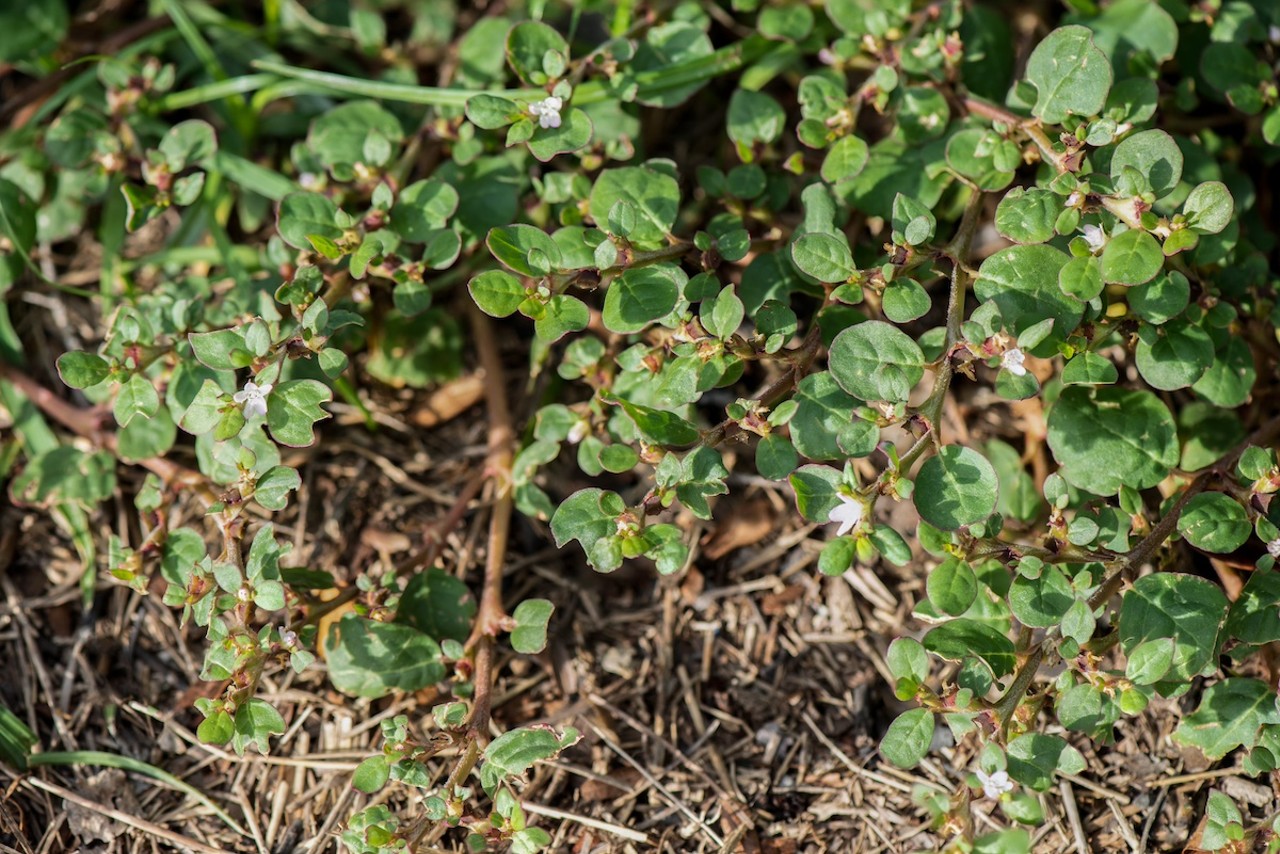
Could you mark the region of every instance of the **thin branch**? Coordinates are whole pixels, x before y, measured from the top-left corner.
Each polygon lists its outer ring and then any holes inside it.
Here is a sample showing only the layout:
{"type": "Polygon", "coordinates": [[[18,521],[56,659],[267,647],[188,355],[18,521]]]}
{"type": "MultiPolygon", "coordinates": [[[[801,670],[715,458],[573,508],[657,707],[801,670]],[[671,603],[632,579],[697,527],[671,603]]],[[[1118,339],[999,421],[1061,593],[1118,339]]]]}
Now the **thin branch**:
{"type": "Polygon", "coordinates": [[[964,306],[970,274],[967,269],[968,259],[977,230],[984,194],[975,190],[969,198],[957,231],[951,242],[943,249],[942,254],[950,259],[953,265],[947,311],[944,347],[930,395],[918,409],[928,424],[928,436],[932,437],[932,442],[919,441],[900,459],[899,470],[905,471],[932,445],[940,445],[938,428],[944,404],[954,372],[950,352],[961,339],[964,316],[964,306]]]}
{"type": "MultiPolygon", "coordinates": [[[[76,407],[64,400],[16,367],[0,361],[0,379],[9,382],[35,404],[44,414],[81,437],[88,439],[113,454],[117,453],[117,438],[114,433],[103,429],[103,418],[100,410],[76,407]]],[[[197,490],[211,503],[217,500],[208,481],[201,473],[161,457],[152,457],[136,463],[159,476],[166,485],[173,487],[189,487],[197,490]]]]}
{"type": "Polygon", "coordinates": [[[485,392],[489,423],[489,444],[488,471],[496,493],[491,511],[484,578],[475,625],[467,644],[474,652],[474,698],[467,731],[473,740],[487,740],[492,698],[495,635],[504,629],[509,618],[502,602],[502,582],[513,504],[511,473],[515,435],[507,402],[503,367],[496,339],[489,318],[472,303],[468,302],[478,355],[487,380],[485,392]]]}

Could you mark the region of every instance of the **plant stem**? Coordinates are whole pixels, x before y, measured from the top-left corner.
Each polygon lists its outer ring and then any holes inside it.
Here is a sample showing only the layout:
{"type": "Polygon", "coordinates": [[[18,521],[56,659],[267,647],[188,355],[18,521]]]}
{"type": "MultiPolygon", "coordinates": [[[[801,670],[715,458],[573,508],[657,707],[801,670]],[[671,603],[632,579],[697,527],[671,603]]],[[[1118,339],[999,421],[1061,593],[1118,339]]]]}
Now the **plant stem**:
{"type": "MultiPolygon", "coordinates": [[[[45,414],[79,436],[93,441],[114,454],[117,449],[116,434],[102,430],[102,421],[97,410],[77,407],[64,400],[16,367],[0,361],[0,378],[10,383],[27,397],[45,414]]],[[[189,487],[197,490],[210,504],[217,500],[206,478],[200,473],[160,457],[153,457],[137,463],[157,475],[170,487],[189,487]]]]}
{"type": "Polygon", "coordinates": [[[502,580],[513,505],[511,470],[515,436],[507,403],[503,368],[497,343],[489,318],[468,300],[468,305],[479,359],[486,376],[485,392],[490,431],[488,469],[496,494],[490,517],[485,571],[476,622],[467,644],[474,654],[474,695],[467,735],[474,741],[487,740],[492,697],[495,638],[509,619],[502,602],[502,580]]]}
{"type": "Polygon", "coordinates": [[[967,263],[978,224],[978,215],[981,210],[984,194],[975,189],[967,202],[961,222],[953,239],[941,252],[952,261],[951,287],[948,300],[944,346],[938,369],[930,395],[919,407],[919,413],[927,420],[931,442],[919,441],[900,459],[899,470],[906,472],[928,447],[940,445],[939,428],[942,411],[954,372],[950,352],[961,339],[964,319],[964,305],[968,283],[967,263]]]}

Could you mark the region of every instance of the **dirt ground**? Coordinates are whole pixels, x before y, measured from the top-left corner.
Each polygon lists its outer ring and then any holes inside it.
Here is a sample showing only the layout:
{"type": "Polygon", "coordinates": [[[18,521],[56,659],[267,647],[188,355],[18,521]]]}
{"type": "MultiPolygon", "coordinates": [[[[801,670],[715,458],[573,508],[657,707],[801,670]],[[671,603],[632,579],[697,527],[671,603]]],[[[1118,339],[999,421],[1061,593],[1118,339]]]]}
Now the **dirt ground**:
{"type": "MultiPolygon", "coordinates": [[[[911,615],[930,565],[923,560],[899,570],[886,564],[827,579],[815,567],[821,537],[800,526],[781,486],[752,478],[700,528],[701,554],[688,574],[664,579],[641,563],[601,577],[574,555],[556,551],[545,527],[516,516],[506,568],[508,603],[539,595],[556,604],[548,650],[536,658],[500,656],[494,730],[540,721],[578,727],[585,737],[559,760],[534,769],[523,794],[533,820],[553,834],[555,852],[891,852],[935,849],[942,843],[911,796],[916,789],[968,793],[962,782],[973,761],[973,746],[941,737],[916,773],[902,773],[877,757],[876,743],[901,706],[888,688],[883,654],[894,635],[924,629],[911,615]]],[[[79,558],[49,515],[38,509],[3,506],[0,517],[0,700],[27,722],[44,750],[102,751],[150,762],[201,791],[248,829],[243,837],[188,794],[143,776],[89,763],[36,769],[24,777],[0,768],[0,852],[221,850],[283,853],[338,851],[342,822],[369,799],[350,786],[351,769],[379,746],[379,722],[403,713],[417,726],[438,699],[432,691],[369,702],[346,698],[329,688],[322,666],[268,674],[259,693],[284,713],[288,727],[267,756],[235,755],[197,743],[192,700],[221,688],[198,680],[202,638],[155,595],[140,595],[100,576],[91,609],[81,607],[79,558]]],[[[427,395],[383,390],[369,400],[380,426],[366,431],[354,412],[338,404],[319,445],[295,458],[304,479],[300,499],[272,519],[293,548],[285,563],[328,570],[343,582],[403,566],[485,465],[486,429],[482,402],[432,429],[417,427],[427,395]]],[[[1047,822],[1033,832],[1036,852],[1181,851],[1198,822],[1210,786],[1262,810],[1276,801],[1273,789],[1179,751],[1169,738],[1178,718],[1171,707],[1120,722],[1113,745],[1092,747],[1079,738],[1089,770],[1043,796],[1047,822]]],[[[441,565],[476,586],[484,559],[486,500],[478,500],[446,538],[441,565]]],[[[118,496],[95,518],[102,550],[110,533],[136,537],[133,498],[142,473],[122,467],[118,496]]],[[[986,802],[974,805],[978,833],[1007,824],[986,802]]],[[[510,396],[517,421],[530,416],[528,390],[512,378],[510,396]]],[[[392,785],[380,795],[411,817],[409,790],[392,785]]],[[[444,834],[422,850],[461,851],[462,837],[444,834]]],[[[174,522],[199,522],[197,501],[175,507],[174,522]]],[[[59,388],[49,360],[32,373],[49,388],[59,388]]],[[[513,334],[507,361],[516,377],[523,357],[513,334]]],[[[470,375],[445,392],[467,396],[470,375]]]]}

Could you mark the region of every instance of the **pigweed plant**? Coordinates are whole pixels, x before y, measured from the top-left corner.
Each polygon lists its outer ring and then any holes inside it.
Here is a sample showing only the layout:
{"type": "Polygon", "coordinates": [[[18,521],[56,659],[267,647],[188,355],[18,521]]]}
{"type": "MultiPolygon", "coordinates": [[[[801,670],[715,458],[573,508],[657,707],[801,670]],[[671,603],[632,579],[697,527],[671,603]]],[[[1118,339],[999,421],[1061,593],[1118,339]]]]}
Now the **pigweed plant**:
{"type": "MultiPolygon", "coordinates": [[[[1054,776],[1086,771],[1075,741],[1113,739],[1113,726],[1158,698],[1199,697],[1172,737],[1217,761],[1234,752],[1251,774],[1280,767],[1276,676],[1259,652],[1280,639],[1280,489],[1274,195],[1264,176],[1280,155],[1280,7],[1262,0],[1073,0],[1031,38],[1014,35],[1000,7],[949,0],[515,4],[456,33],[452,3],[269,4],[265,22],[234,21],[209,4],[160,0],[165,25],[78,66],[58,48],[69,21],[61,0],[35,0],[0,11],[0,59],[60,83],[49,98],[4,108],[11,125],[0,139],[0,294],[50,284],[101,309],[102,339],[57,360],[62,381],[82,395],[79,409],[31,380],[16,333],[0,312],[4,405],[14,417],[12,497],[56,512],[92,566],[86,514],[115,491],[118,462],[150,470],[136,498],[144,539],[109,543],[109,574],[140,591],[155,589],[208,637],[201,677],[226,686],[198,704],[204,742],[265,751],[286,722],[254,689],[268,669],[313,667],[319,643],[333,687],[360,698],[448,685],[425,733],[402,717],[383,723],[384,750],[361,764],[353,784],[369,793],[393,782],[421,790],[413,815],[373,805],[348,819],[342,839],[352,852],[392,852],[457,827],[471,849],[542,850],[551,838],[526,820],[518,795],[522,773],[576,741],[572,728],[523,727],[489,740],[489,700],[498,638],[525,654],[544,648],[551,604],[526,600],[508,614],[501,599],[503,515],[515,506],[603,574],[633,559],[666,576],[697,559],[690,529],[734,483],[775,481],[823,544],[817,570],[830,576],[883,561],[929,571],[918,625],[884,651],[897,696],[911,705],[883,733],[882,760],[907,770],[922,761],[945,726],[968,762],[949,796],[922,789],[915,800],[952,851],[1026,851],[1054,776]],[[465,339],[500,378],[487,314],[521,337],[544,402],[531,424],[511,429],[500,393],[492,400],[495,533],[480,595],[439,567],[339,586],[329,574],[290,565],[270,522],[301,484],[282,451],[318,442],[334,394],[360,408],[361,382],[425,387],[457,371],[465,339]],[[99,243],[98,267],[67,286],[50,249],[87,232],[99,243]],[[203,500],[205,520],[172,525],[168,508],[179,491],[203,500]],[[414,56],[447,53],[437,88],[420,85],[414,56]],[[477,309],[470,319],[438,305],[464,284],[477,309]],[[970,443],[964,414],[1005,424],[970,443]],[[1006,829],[981,833],[973,812],[995,808],[1006,829]],[[600,484],[565,494],[566,464],[600,484]],[[1211,566],[1248,576],[1227,596],[1211,566]],[[913,506],[919,524],[887,522],[898,503],[913,506]],[[46,418],[93,441],[60,443],[46,418]],[[337,602],[356,607],[316,636],[337,602]]],[[[1274,817],[1257,822],[1215,791],[1199,842],[1206,849],[1280,848],[1274,817]]]]}

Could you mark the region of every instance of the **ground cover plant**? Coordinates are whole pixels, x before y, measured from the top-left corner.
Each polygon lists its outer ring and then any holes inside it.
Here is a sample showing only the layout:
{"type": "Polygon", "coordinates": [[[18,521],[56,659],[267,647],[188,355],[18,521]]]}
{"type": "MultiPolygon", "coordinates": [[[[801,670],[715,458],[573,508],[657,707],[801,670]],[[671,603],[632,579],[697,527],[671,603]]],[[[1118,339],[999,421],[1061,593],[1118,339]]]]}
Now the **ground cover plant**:
{"type": "MultiPolygon", "coordinates": [[[[35,626],[19,586],[4,587],[24,687],[0,688],[0,756],[19,793],[52,795],[184,849],[303,850],[691,850],[842,850],[875,838],[880,850],[1033,851],[1057,833],[1064,851],[1111,826],[1108,848],[1280,851],[1280,713],[1275,643],[1280,640],[1280,426],[1273,171],[1280,147],[1280,8],[1265,2],[1081,1],[1034,10],[983,2],[527,2],[478,7],[439,1],[91,4],[36,0],[0,11],[0,418],[0,466],[9,499],[0,563],[40,565],[52,523],[74,550],[74,640],[35,626]],[[717,727],[736,728],[735,755],[794,759],[802,744],[738,692],[708,684],[700,705],[687,668],[709,674],[715,641],[686,659],[670,643],[677,606],[687,628],[719,598],[703,587],[727,566],[741,594],[765,566],[799,592],[768,605],[776,634],[808,599],[882,690],[859,742],[829,716],[862,676],[803,700],[807,750],[833,763],[861,840],[817,818],[801,766],[788,764],[750,798],[716,762],[714,778],[687,756],[669,717],[641,720],[570,678],[568,590],[589,586],[622,622],[637,584],[661,599],[667,634],[642,653],[662,703],[681,693],[701,750],[717,727]],[[234,801],[103,735],[81,750],[70,720],[114,734],[119,707],[229,767],[251,767],[333,714],[369,735],[341,773],[342,798],[306,841],[234,801]],[[76,655],[123,607],[163,625],[174,698],[128,703],[124,692],[70,715],[71,693],[97,683],[76,655]],[[153,778],[195,801],[212,830],[164,827],[41,777],[51,765],[153,778]],[[438,508],[425,519],[391,498],[354,548],[326,561],[317,545],[344,538],[321,482],[367,491],[380,478],[438,508]],[[548,768],[623,793],[637,785],[670,808],[633,826],[574,794],[548,768]],[[1142,728],[1192,774],[1157,766],[1127,794],[1106,783],[1142,728]],[[501,714],[531,669],[556,673],[537,713],[501,714]],[[700,780],[702,796],[677,797],[662,781],[664,760],[700,780]],[[638,732],[658,775],[617,746],[620,721],[638,732]],[[411,449],[426,430],[443,431],[429,467],[411,449]],[[324,466],[346,452],[363,460],[358,478],[324,466]],[[851,786],[892,788],[873,811],[851,786]],[[1082,821],[1073,785],[1099,796],[1082,821]],[[743,514],[757,500],[769,508],[760,531],[743,514]],[[880,612],[871,631],[849,589],[880,612]],[[1174,812],[1161,776],[1186,787],[1174,812]],[[59,693],[42,656],[66,668],[59,693]]],[[[95,832],[81,821],[40,829],[17,799],[0,840],[18,850],[95,832]]],[[[584,684],[637,666],[608,653],[576,663],[584,684]]],[[[740,653],[728,682],[753,685],[757,661],[740,653]]]]}

